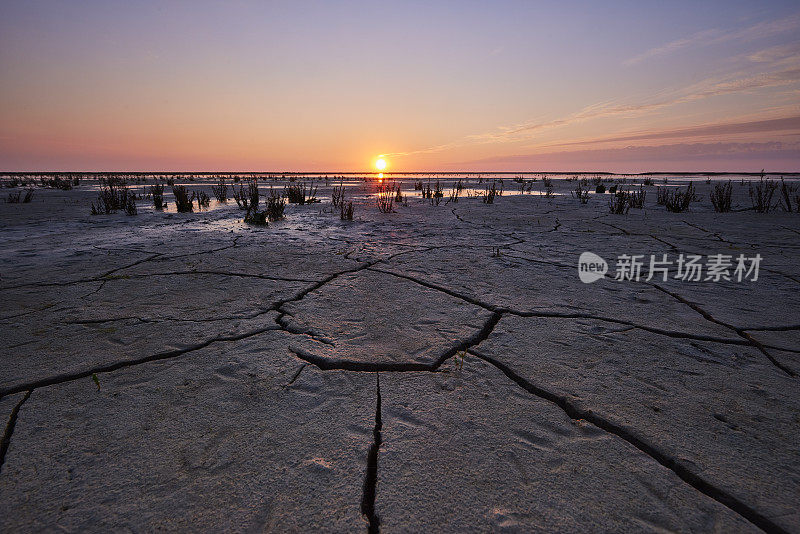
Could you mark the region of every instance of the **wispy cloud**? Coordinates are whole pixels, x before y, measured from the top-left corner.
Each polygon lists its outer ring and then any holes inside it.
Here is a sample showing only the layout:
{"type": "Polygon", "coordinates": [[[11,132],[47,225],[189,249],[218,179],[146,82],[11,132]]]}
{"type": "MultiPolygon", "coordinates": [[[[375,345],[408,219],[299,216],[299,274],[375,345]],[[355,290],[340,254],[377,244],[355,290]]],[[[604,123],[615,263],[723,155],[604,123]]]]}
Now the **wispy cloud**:
{"type": "Polygon", "coordinates": [[[751,40],[769,37],[795,31],[800,29],[800,13],[795,15],[771,21],[765,21],[744,28],[723,30],[719,29],[709,29],[698,32],[688,37],[683,38],[655,47],[622,62],[624,66],[633,66],[655,57],[667,55],[683,49],[717,44],[737,40],[751,40]]]}

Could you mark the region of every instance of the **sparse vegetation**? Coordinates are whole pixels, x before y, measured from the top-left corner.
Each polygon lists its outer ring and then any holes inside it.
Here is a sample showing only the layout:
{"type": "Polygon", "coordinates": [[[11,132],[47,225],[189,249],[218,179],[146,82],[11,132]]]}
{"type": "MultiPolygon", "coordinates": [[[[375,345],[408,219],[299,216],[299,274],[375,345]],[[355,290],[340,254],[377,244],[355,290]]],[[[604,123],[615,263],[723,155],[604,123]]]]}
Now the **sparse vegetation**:
{"type": "Polygon", "coordinates": [[[153,184],[149,189],[154,205],[155,209],[159,210],[163,209],[165,205],[163,201],[164,184],[153,184]]]}
{"type": "Polygon", "coordinates": [[[111,176],[108,179],[100,178],[100,194],[98,197],[97,204],[92,203],[91,210],[91,215],[108,214],[114,213],[119,210],[123,210],[129,215],[135,215],[137,212],[135,201],[135,195],[131,193],[123,179],[111,176]]]}
{"type": "Polygon", "coordinates": [[[228,197],[227,194],[228,190],[228,186],[224,178],[220,178],[216,186],[212,186],[212,193],[218,202],[223,203],[227,202],[228,197]]]}
{"type": "Polygon", "coordinates": [[[395,197],[395,193],[394,186],[387,183],[383,183],[379,185],[377,195],[377,204],[378,208],[381,213],[390,213],[394,211],[393,208],[395,197]]]}
{"type": "Polygon", "coordinates": [[[631,206],[630,205],[628,195],[624,191],[620,191],[610,196],[609,201],[609,208],[611,213],[616,214],[627,214],[631,206]]]}
{"type": "Polygon", "coordinates": [[[494,180],[490,188],[487,187],[483,195],[482,199],[483,203],[488,204],[493,204],[495,198],[498,194],[498,193],[494,180]]]}
{"type": "Polygon", "coordinates": [[[729,179],[727,183],[716,183],[713,188],[709,196],[715,212],[730,212],[731,210],[732,183],[729,179]]]}
{"type": "Polygon", "coordinates": [[[782,207],[785,211],[789,212],[793,211],[792,207],[792,203],[794,199],[795,211],[800,212],[800,195],[797,194],[798,188],[797,184],[787,184],[782,176],[781,181],[780,188],[782,207]]]}
{"type": "Polygon", "coordinates": [[[634,190],[622,193],[620,194],[624,194],[628,203],[631,208],[643,209],[646,196],[646,192],[641,185],[638,190],[634,190]]]}
{"type": "Polygon", "coordinates": [[[193,200],[196,199],[198,203],[198,209],[200,210],[204,208],[208,208],[210,204],[210,197],[202,190],[198,192],[193,192],[192,197],[193,200]]]}
{"type": "Polygon", "coordinates": [[[606,192],[606,189],[604,184],[600,183],[596,185],[595,189],[595,193],[600,194],[602,194],[606,192]]]}
{"type": "Polygon", "coordinates": [[[587,204],[589,199],[589,192],[588,188],[582,186],[581,183],[577,183],[575,189],[572,193],[573,198],[578,199],[581,204],[587,204]]]}
{"type": "Polygon", "coordinates": [[[691,202],[699,199],[695,194],[694,184],[689,183],[685,190],[677,188],[667,193],[664,204],[667,210],[674,213],[679,213],[688,209],[691,202]]]}
{"type": "Polygon", "coordinates": [[[669,194],[669,189],[665,187],[657,187],[657,205],[665,205],[669,194]]]}
{"type": "Polygon", "coordinates": [[[340,220],[353,220],[354,209],[352,201],[342,201],[340,204],[340,220]]]}
{"type": "Polygon", "coordinates": [[[285,189],[285,195],[289,203],[294,203],[302,205],[319,202],[320,201],[316,198],[317,188],[312,182],[308,187],[304,181],[304,183],[287,185],[285,189]]]}
{"type": "Polygon", "coordinates": [[[771,180],[765,180],[763,169],[761,175],[759,182],[754,184],[750,182],[749,189],[749,194],[753,209],[759,213],[764,213],[769,212],[773,207],[772,200],[778,184],[771,180]]]}
{"type": "Polygon", "coordinates": [[[284,213],[287,200],[277,193],[272,189],[270,189],[270,194],[266,200],[266,208],[267,218],[271,221],[276,221],[284,218],[284,213]]]}
{"type": "Polygon", "coordinates": [[[340,180],[339,186],[334,186],[331,193],[332,197],[332,203],[333,207],[340,207],[344,201],[345,197],[345,188],[340,180]]]}
{"type": "Polygon", "coordinates": [[[175,198],[177,212],[188,213],[193,212],[193,201],[186,187],[182,185],[172,186],[172,191],[175,198]]]}

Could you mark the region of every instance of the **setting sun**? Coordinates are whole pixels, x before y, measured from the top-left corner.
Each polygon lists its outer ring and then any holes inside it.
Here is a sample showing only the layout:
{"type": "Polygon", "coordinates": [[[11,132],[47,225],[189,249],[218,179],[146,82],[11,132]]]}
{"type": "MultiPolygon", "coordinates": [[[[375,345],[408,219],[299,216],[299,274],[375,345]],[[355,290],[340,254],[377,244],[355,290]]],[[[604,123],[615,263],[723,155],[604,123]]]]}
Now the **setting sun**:
{"type": "Polygon", "coordinates": [[[380,158],[375,161],[375,166],[378,170],[382,171],[386,168],[387,164],[386,160],[382,158],[380,158]]]}

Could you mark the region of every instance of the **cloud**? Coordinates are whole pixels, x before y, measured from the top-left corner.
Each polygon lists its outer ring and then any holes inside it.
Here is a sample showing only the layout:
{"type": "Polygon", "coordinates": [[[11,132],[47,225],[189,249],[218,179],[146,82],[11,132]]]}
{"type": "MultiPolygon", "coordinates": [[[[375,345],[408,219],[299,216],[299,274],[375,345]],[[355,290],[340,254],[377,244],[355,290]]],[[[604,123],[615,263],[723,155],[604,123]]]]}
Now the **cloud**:
{"type": "Polygon", "coordinates": [[[677,138],[731,135],[749,133],[764,133],[794,131],[800,132],[800,115],[790,117],[761,120],[755,120],[732,123],[723,123],[644,133],[633,134],[621,136],[600,138],[597,139],[564,143],[559,146],[572,146],[604,143],[677,138]]]}
{"type": "Polygon", "coordinates": [[[698,32],[688,37],[679,39],[648,50],[624,61],[623,66],[633,66],[654,57],[667,55],[679,50],[686,48],[712,45],[732,41],[744,41],[771,37],[800,29],[800,13],[771,21],[766,21],[736,30],[729,30],[709,29],[698,32]]]}
{"type": "Polygon", "coordinates": [[[684,143],[653,146],[632,146],[620,148],[550,152],[492,157],[459,163],[457,167],[487,170],[572,171],[582,170],[632,172],[637,170],[686,171],[714,170],[729,171],[759,170],[763,168],[789,172],[800,171],[800,143],[766,142],[762,143],[684,143]]]}

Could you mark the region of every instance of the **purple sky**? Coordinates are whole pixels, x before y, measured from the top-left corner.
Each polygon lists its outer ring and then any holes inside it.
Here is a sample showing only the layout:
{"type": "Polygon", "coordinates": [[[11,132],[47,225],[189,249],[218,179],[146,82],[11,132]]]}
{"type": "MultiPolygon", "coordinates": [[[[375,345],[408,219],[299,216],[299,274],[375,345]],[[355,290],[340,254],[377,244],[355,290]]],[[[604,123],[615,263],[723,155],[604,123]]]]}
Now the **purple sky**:
{"type": "Polygon", "coordinates": [[[392,170],[523,170],[688,171],[693,170],[800,171],[800,5],[796,2],[256,2],[97,2],[28,1],[0,3],[0,170],[370,170],[380,154],[392,170]]]}

